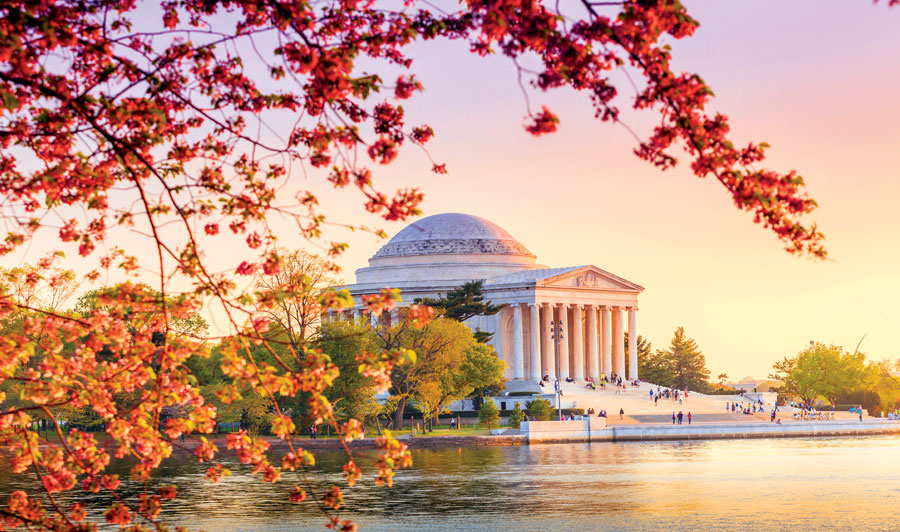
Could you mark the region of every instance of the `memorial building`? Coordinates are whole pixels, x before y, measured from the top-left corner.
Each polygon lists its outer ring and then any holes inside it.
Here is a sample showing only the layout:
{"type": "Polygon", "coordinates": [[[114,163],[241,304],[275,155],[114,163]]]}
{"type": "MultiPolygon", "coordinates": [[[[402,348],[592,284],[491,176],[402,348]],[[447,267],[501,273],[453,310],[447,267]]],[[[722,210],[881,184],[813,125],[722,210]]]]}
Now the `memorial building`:
{"type": "MultiPolygon", "coordinates": [[[[385,287],[401,289],[404,306],[421,297],[439,297],[469,281],[482,280],[485,299],[496,305],[507,304],[503,310],[493,316],[477,316],[465,322],[469,327],[493,333],[492,345],[507,364],[508,390],[528,389],[546,374],[553,380],[556,376],[555,347],[550,326],[560,323],[563,334],[559,347],[559,371],[561,380],[567,377],[580,381],[614,373],[633,380],[638,378],[636,321],[639,295],[644,287],[592,265],[549,268],[537,263],[535,255],[502,228],[486,219],[467,214],[447,213],[426,217],[405,227],[369,259],[369,266],[356,270],[356,283],[347,287],[358,304],[352,311],[356,317],[362,312],[361,295],[377,293],[385,287]],[[627,360],[624,333],[628,330],[627,360]]],[[[388,319],[398,319],[395,311],[388,319]]]]}

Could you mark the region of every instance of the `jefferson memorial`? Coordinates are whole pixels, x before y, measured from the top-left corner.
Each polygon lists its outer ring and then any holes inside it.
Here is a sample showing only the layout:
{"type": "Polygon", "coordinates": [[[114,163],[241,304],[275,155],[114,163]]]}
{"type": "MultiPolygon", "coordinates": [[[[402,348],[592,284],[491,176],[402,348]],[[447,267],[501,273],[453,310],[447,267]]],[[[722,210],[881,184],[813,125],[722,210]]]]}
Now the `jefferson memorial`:
{"type": "MultiPolygon", "coordinates": [[[[615,373],[631,380],[638,379],[636,317],[641,286],[592,265],[549,268],[536,262],[536,256],[501,227],[483,218],[467,214],[447,213],[426,217],[405,227],[369,259],[369,266],[356,271],[356,283],[347,287],[357,302],[362,295],[378,293],[383,288],[400,288],[406,306],[421,297],[437,297],[472,280],[483,280],[484,297],[495,305],[506,304],[503,310],[492,316],[476,316],[467,321],[468,327],[493,333],[492,344],[501,359],[507,363],[508,390],[529,387],[547,373],[552,381],[557,377],[551,324],[560,322],[564,333],[559,346],[560,380],[569,377],[579,381],[615,373]],[[627,316],[629,361],[626,367],[624,337],[627,316]]],[[[364,306],[357,303],[352,315],[359,316],[364,306]]],[[[396,310],[387,320],[397,320],[396,310]]]]}

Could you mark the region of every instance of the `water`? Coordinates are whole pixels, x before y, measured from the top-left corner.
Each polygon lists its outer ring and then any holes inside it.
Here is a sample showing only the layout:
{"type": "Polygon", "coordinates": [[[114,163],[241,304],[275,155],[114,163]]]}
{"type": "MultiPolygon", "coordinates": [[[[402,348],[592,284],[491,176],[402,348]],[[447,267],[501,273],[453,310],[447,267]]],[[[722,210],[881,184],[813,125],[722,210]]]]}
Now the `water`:
{"type": "MultiPolygon", "coordinates": [[[[855,531],[896,530],[900,503],[900,439],[888,436],[849,438],[724,440],[681,442],[572,444],[427,450],[414,450],[415,467],[397,473],[394,488],[377,488],[369,478],[345,492],[346,506],[340,516],[358,522],[361,530],[396,532],[418,530],[459,531],[691,530],[712,531],[855,531]]],[[[163,507],[169,523],[210,531],[255,531],[324,530],[324,517],[308,502],[298,506],[286,502],[289,482],[269,486],[240,473],[241,466],[230,461],[235,476],[213,485],[203,479],[204,468],[185,455],[168,461],[156,480],[179,485],[179,498],[163,507]]],[[[317,486],[341,483],[342,454],[322,451],[310,480],[317,486]]],[[[29,480],[9,475],[0,462],[0,496],[26,485],[29,480]]],[[[360,464],[367,465],[373,454],[356,452],[360,464]]],[[[124,486],[123,492],[133,496],[137,486],[124,486]]]]}

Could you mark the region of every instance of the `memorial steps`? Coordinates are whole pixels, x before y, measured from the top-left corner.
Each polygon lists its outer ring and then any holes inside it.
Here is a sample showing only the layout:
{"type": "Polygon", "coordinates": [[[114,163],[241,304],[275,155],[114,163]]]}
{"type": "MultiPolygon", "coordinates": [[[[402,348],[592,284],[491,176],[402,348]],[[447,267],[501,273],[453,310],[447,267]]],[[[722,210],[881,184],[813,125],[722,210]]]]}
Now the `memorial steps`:
{"type": "MultiPolygon", "coordinates": [[[[638,387],[626,386],[617,395],[615,386],[607,386],[605,390],[586,390],[584,382],[569,383],[564,381],[561,388],[563,393],[562,404],[564,408],[592,408],[596,411],[606,409],[611,423],[618,421],[620,409],[624,410],[626,417],[631,417],[634,422],[671,422],[671,413],[681,411],[686,415],[689,410],[698,422],[713,421],[768,421],[768,411],[772,409],[773,404],[763,404],[766,412],[758,416],[726,413],[725,404],[733,402],[750,404],[750,399],[737,396],[719,396],[688,392],[688,398],[680,403],[676,400],[661,398],[655,405],[649,394],[650,389],[656,390],[656,386],[645,383],[638,387]],[[715,418],[707,417],[715,414],[715,418]],[[705,419],[697,417],[702,415],[705,419]],[[641,416],[653,416],[648,418],[641,416]]],[[[783,414],[794,409],[779,407],[779,411],[783,414]]]]}

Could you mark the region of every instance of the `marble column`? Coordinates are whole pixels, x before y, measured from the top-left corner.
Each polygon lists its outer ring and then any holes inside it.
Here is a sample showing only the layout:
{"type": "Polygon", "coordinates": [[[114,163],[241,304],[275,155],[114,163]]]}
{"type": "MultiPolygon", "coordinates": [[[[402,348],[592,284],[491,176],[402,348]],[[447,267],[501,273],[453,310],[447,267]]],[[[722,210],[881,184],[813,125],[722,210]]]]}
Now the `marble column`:
{"type": "Polygon", "coordinates": [[[624,308],[615,306],[613,320],[613,354],[614,364],[613,369],[618,376],[625,378],[624,332],[624,308]]]}
{"type": "Polygon", "coordinates": [[[531,334],[530,349],[530,371],[529,378],[532,380],[540,380],[542,376],[541,373],[541,334],[539,314],[540,314],[540,304],[529,304],[531,334]]]}
{"type": "Polygon", "coordinates": [[[586,306],[587,312],[587,345],[589,357],[589,365],[590,375],[594,380],[598,380],[600,376],[600,362],[598,344],[597,313],[597,308],[592,305],[586,306]]]}
{"type": "Polygon", "coordinates": [[[546,304],[542,304],[542,320],[541,335],[542,341],[541,345],[543,364],[543,369],[548,375],[552,382],[556,377],[554,346],[553,340],[551,337],[551,328],[553,320],[553,309],[552,305],[546,304]]]}
{"type": "Polygon", "coordinates": [[[573,357],[573,378],[580,380],[585,378],[584,363],[584,343],[583,338],[582,305],[573,305],[572,319],[573,323],[573,348],[574,352],[573,357]]]}
{"type": "Polygon", "coordinates": [[[503,311],[501,310],[494,315],[493,326],[491,331],[493,335],[491,343],[494,347],[499,359],[506,361],[508,367],[510,361],[505,359],[505,353],[503,349],[503,311]]]}
{"type": "Polygon", "coordinates": [[[602,371],[608,378],[612,371],[612,359],[611,354],[612,344],[611,321],[611,310],[609,306],[602,306],[602,332],[601,336],[602,356],[603,363],[602,367],[602,371]]]}
{"type": "Polygon", "coordinates": [[[517,380],[523,380],[525,377],[524,354],[524,334],[522,310],[522,305],[517,303],[513,305],[513,364],[514,378],[517,380]]]}
{"type": "Polygon", "coordinates": [[[636,325],[636,308],[628,308],[629,316],[628,339],[629,361],[629,380],[638,380],[637,336],[636,325]]]}
{"type": "Polygon", "coordinates": [[[556,331],[562,336],[558,338],[559,342],[559,357],[560,381],[571,376],[569,365],[569,353],[568,322],[568,304],[559,304],[558,309],[558,315],[556,331]]]}

